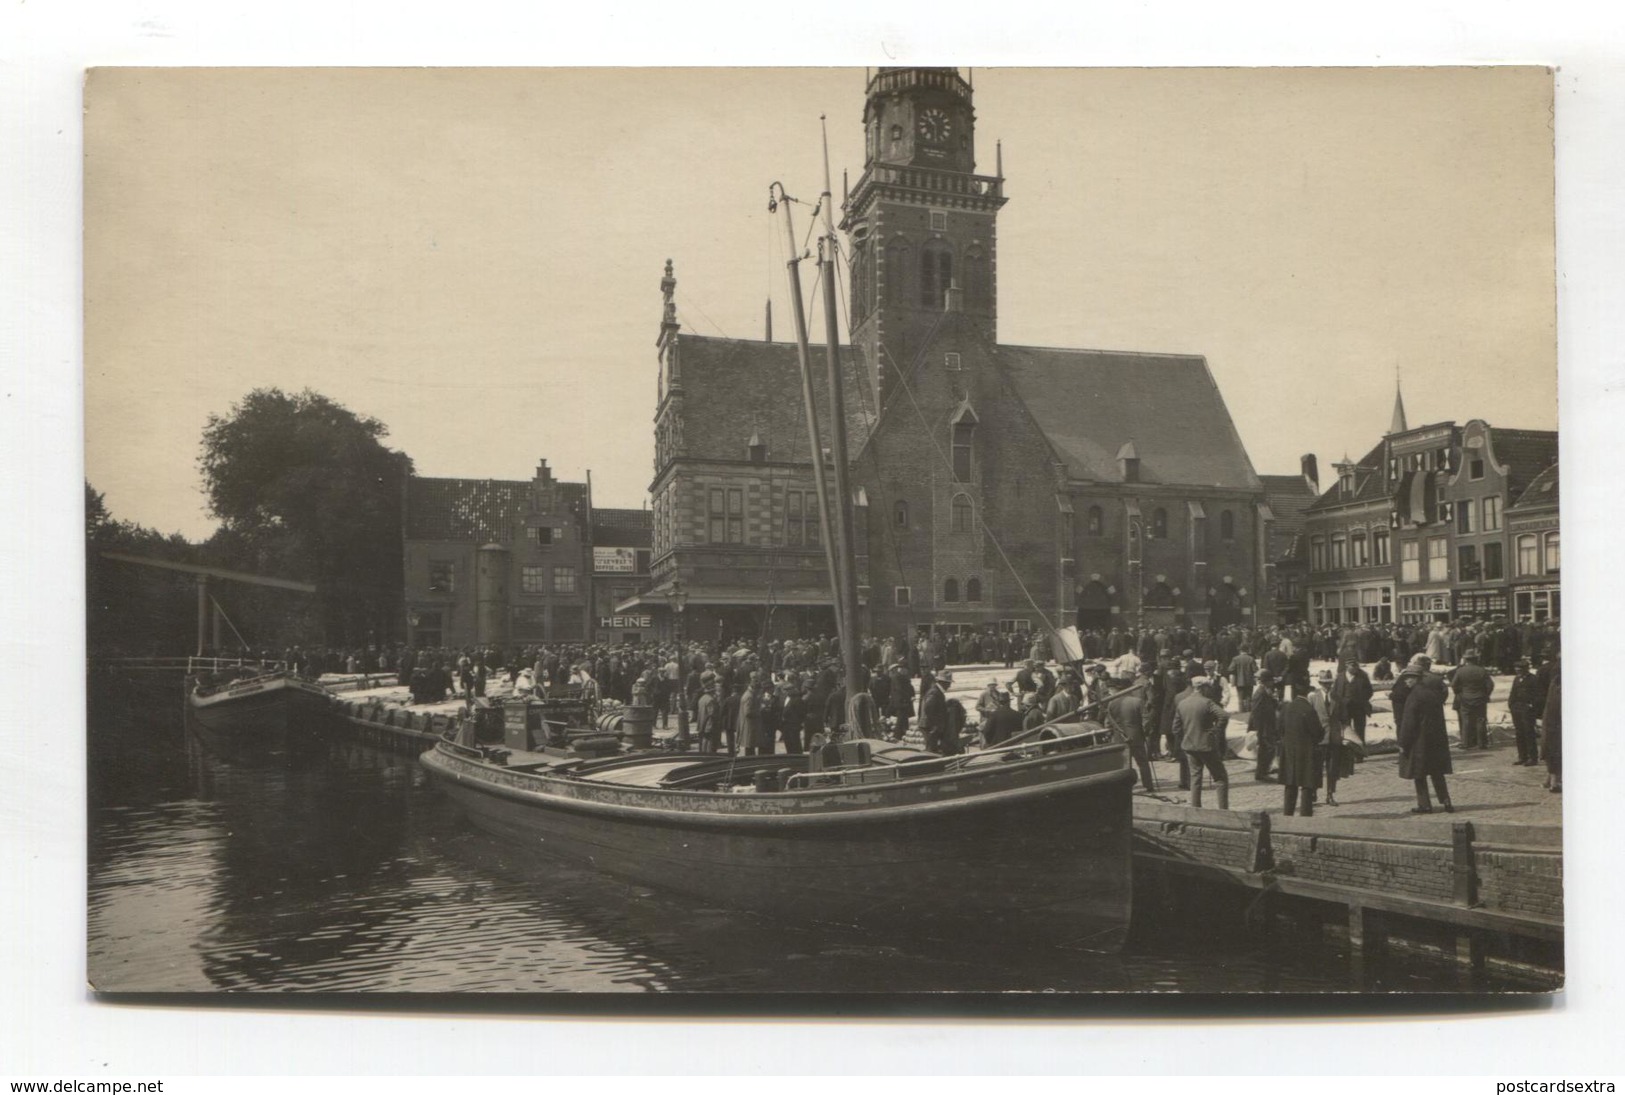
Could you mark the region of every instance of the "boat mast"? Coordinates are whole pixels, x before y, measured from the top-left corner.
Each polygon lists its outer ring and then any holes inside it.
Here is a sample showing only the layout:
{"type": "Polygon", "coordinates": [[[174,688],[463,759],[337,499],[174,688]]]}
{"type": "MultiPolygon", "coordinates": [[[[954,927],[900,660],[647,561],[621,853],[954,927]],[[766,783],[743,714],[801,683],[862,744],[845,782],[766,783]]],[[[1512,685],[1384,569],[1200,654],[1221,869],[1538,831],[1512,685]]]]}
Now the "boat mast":
{"type": "Polygon", "coordinates": [[[847,622],[847,631],[842,640],[842,655],[847,698],[855,697],[867,684],[859,672],[857,589],[852,507],[843,388],[840,360],[835,256],[837,241],[832,213],[833,202],[826,125],[821,114],[825,185],[820,200],[826,233],[820,247],[827,344],[827,365],[831,421],[831,442],[835,477],[833,534],[837,542],[839,569],[838,577],[842,616],[847,622]]]}
{"type": "Polygon", "coordinates": [[[820,519],[824,534],[821,538],[831,583],[832,603],[837,633],[843,652],[851,646],[847,624],[844,618],[837,561],[837,550],[829,531],[831,526],[817,409],[813,391],[806,324],[799,274],[799,255],[793,229],[789,199],[781,183],[775,182],[770,185],[769,213],[782,207],[788,248],[787,271],[803,398],[820,519]]]}

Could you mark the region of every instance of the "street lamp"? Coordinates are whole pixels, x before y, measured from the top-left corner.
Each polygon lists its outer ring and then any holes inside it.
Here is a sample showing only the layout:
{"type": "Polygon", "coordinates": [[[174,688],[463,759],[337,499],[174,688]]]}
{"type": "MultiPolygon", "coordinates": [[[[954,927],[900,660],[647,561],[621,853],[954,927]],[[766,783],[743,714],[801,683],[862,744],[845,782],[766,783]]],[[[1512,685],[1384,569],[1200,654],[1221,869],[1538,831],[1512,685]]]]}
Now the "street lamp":
{"type": "Polygon", "coordinates": [[[686,659],[683,643],[683,614],[690,594],[682,588],[680,579],[674,579],[665,595],[672,613],[674,642],[676,646],[676,660],[678,671],[676,684],[678,715],[678,750],[685,752],[689,750],[690,745],[688,715],[686,703],[686,659]]]}

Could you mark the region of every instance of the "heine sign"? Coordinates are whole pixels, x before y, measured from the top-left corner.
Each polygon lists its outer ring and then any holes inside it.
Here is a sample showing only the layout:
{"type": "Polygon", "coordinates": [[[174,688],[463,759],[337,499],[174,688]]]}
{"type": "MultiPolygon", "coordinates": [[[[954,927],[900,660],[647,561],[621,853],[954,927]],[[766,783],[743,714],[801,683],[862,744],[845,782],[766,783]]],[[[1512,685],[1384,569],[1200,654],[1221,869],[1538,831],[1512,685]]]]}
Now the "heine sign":
{"type": "Polygon", "coordinates": [[[593,565],[595,573],[634,573],[636,569],[636,549],[629,547],[595,547],[593,549],[593,565]]]}
{"type": "Polygon", "coordinates": [[[600,617],[599,628],[613,630],[625,630],[648,629],[653,627],[652,616],[623,615],[625,616],[610,616],[600,617]]]}

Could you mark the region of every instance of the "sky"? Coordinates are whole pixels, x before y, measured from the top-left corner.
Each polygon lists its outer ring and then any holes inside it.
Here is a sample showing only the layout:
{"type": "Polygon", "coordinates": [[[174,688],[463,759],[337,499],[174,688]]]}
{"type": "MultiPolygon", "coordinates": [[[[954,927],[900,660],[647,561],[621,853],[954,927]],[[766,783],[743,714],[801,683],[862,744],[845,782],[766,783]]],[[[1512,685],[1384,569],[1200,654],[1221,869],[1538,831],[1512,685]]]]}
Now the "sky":
{"type": "MultiPolygon", "coordinates": [[[[797,198],[798,236],[821,187],[820,115],[826,115],[836,190],[861,172],[864,69],[100,69],[85,85],[85,473],[117,517],[199,538],[211,531],[196,464],[202,428],[256,387],[312,388],[388,425],[387,443],[412,455],[420,475],[526,479],[543,457],[566,479],[592,475],[596,505],[641,507],[652,474],[659,280],[667,257],[676,264],[678,317],[689,332],[760,339],[769,296],[780,341],[790,337],[782,224],[767,212],[767,186],[777,179],[797,198]]],[[[1398,376],[1411,423],[1482,418],[1502,427],[1557,428],[1551,76],[1541,68],[1424,69],[974,69],[978,171],[990,174],[1001,141],[1008,203],[999,216],[998,300],[1001,343],[1204,354],[1259,473],[1296,473],[1300,454],[1361,456],[1388,426],[1398,376]]]]}

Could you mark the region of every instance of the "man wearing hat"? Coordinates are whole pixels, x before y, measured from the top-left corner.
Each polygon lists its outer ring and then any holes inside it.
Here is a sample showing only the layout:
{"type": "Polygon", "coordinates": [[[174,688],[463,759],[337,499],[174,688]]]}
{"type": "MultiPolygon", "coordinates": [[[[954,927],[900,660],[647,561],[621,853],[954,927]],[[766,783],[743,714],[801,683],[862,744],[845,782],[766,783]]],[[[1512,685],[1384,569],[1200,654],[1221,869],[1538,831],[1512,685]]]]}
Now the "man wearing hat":
{"type": "Polygon", "coordinates": [[[1512,763],[1522,766],[1534,766],[1538,764],[1538,749],[1536,733],[1536,705],[1539,693],[1538,680],[1530,670],[1530,664],[1528,658],[1518,658],[1515,663],[1513,679],[1508,700],[1508,706],[1514,727],[1518,758],[1512,763]]]}
{"type": "Polygon", "coordinates": [[[1211,774],[1217,787],[1219,809],[1228,810],[1228,776],[1223,762],[1225,746],[1225,730],[1229,717],[1227,712],[1204,693],[1205,678],[1193,678],[1176,702],[1173,718],[1174,730],[1188,765],[1190,776],[1190,805],[1194,808],[1202,808],[1204,770],[1211,774]]]}
{"type": "Polygon", "coordinates": [[[1044,709],[1040,702],[1038,692],[1027,692],[1020,698],[1023,709],[1023,732],[1034,729],[1044,724],[1046,720],[1044,709]]]}
{"type": "Polygon", "coordinates": [[[719,713],[718,679],[715,672],[707,670],[700,675],[701,689],[696,705],[696,732],[699,752],[706,754],[715,754],[718,743],[719,713]]]}
{"type": "Polygon", "coordinates": [[[1454,692],[1454,707],[1458,713],[1462,749],[1488,750],[1487,704],[1494,689],[1494,681],[1487,670],[1479,664],[1479,655],[1472,650],[1463,655],[1463,662],[1451,675],[1450,681],[1454,692]]]}
{"type": "Polygon", "coordinates": [[[1326,806],[1338,806],[1335,795],[1342,755],[1342,732],[1345,721],[1332,694],[1336,677],[1330,669],[1323,669],[1318,674],[1308,699],[1323,730],[1320,743],[1323,748],[1325,776],[1327,795],[1326,806]]]}
{"type": "Polygon", "coordinates": [[[920,727],[926,751],[947,755],[951,754],[952,750],[948,737],[949,730],[946,687],[952,680],[951,674],[945,669],[939,669],[935,674],[921,702],[920,715],[920,727]]]}
{"type": "Polygon", "coordinates": [[[983,746],[990,748],[1001,744],[1022,731],[1022,717],[1012,709],[1010,692],[996,689],[994,707],[983,721],[983,746]]]}
{"type": "Polygon", "coordinates": [[[1144,720],[1144,697],[1151,680],[1147,676],[1140,679],[1143,687],[1130,690],[1134,681],[1120,678],[1116,683],[1121,694],[1107,704],[1104,723],[1128,744],[1131,756],[1139,773],[1142,789],[1150,793],[1154,788],[1154,778],[1150,766],[1146,746],[1144,720]]]}
{"type": "Polygon", "coordinates": [[[1280,701],[1275,694],[1273,675],[1269,670],[1257,670],[1256,675],[1256,687],[1250,703],[1249,727],[1255,734],[1256,748],[1255,781],[1267,781],[1280,746],[1280,732],[1278,720],[1280,701]]]}
{"type": "Polygon", "coordinates": [[[916,693],[904,664],[900,661],[893,665],[891,673],[889,704],[888,713],[896,720],[892,736],[893,741],[902,741],[908,730],[910,718],[915,714],[914,701],[916,693]]]}

